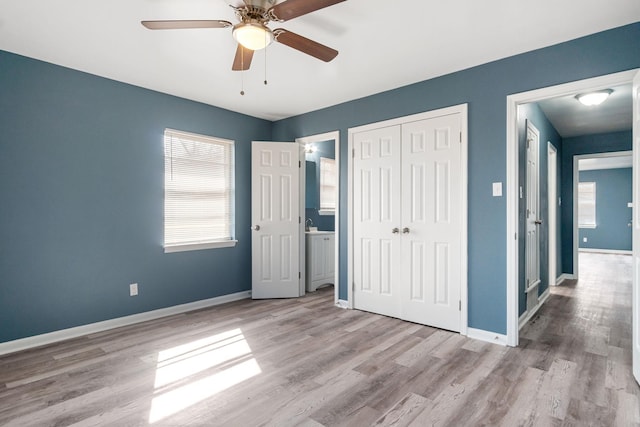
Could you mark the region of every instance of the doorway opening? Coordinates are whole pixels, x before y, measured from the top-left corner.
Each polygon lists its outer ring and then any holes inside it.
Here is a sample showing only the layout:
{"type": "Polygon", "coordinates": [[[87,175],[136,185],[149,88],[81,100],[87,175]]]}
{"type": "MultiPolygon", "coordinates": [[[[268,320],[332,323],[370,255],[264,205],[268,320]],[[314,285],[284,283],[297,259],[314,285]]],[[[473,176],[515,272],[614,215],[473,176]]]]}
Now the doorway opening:
{"type": "Polygon", "coordinates": [[[578,279],[580,270],[579,251],[592,252],[631,254],[632,209],[632,151],[612,151],[603,153],[578,155],[573,156],[573,248],[574,278],[578,279]],[[591,196],[593,200],[580,200],[591,196]]]}
{"type": "MultiPolygon", "coordinates": [[[[325,273],[333,276],[334,296],[334,303],[345,308],[346,304],[340,303],[339,292],[340,288],[339,284],[340,270],[339,266],[340,228],[340,137],[339,130],[326,133],[297,138],[296,142],[300,145],[301,154],[300,183],[300,210],[302,217],[300,256],[301,271],[306,283],[307,270],[305,241],[307,237],[306,233],[314,229],[318,231],[334,232],[333,239],[327,241],[333,244],[333,248],[328,248],[324,253],[333,258],[325,269],[325,273]]],[[[320,278],[320,282],[327,282],[331,279],[320,278]]]]}
{"type": "MultiPolygon", "coordinates": [[[[630,84],[638,69],[589,79],[507,96],[507,237],[507,344],[511,346],[517,346],[518,342],[521,308],[520,288],[521,284],[523,250],[521,252],[520,237],[522,233],[521,212],[522,194],[522,180],[520,163],[522,152],[519,140],[519,130],[518,111],[519,107],[553,98],[573,96],[578,93],[608,88],[613,86],[630,84]]],[[[570,263],[570,272],[577,266],[572,257],[570,263]]],[[[554,284],[549,275],[542,275],[549,284],[554,284]]],[[[571,245],[571,239],[563,239],[565,245],[571,245]]],[[[561,206],[561,197],[558,197],[558,206],[561,206]]],[[[573,200],[567,200],[567,206],[573,200]]],[[[545,194],[543,199],[547,198],[549,194],[545,194]]],[[[568,275],[562,276],[569,278],[574,278],[568,275]]]]}

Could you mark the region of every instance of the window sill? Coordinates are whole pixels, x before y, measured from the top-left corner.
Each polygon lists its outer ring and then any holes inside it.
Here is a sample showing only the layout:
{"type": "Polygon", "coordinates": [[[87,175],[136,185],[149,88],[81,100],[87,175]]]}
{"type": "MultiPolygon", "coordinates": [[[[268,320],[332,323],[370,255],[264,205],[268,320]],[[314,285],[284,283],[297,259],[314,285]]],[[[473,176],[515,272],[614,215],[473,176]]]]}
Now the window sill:
{"type": "Polygon", "coordinates": [[[227,240],[229,241],[209,242],[203,243],[183,244],[167,246],[164,246],[164,252],[169,253],[189,251],[210,249],[231,247],[235,247],[238,241],[236,240],[227,240]]]}
{"type": "Polygon", "coordinates": [[[322,209],[318,211],[318,213],[319,215],[324,216],[335,215],[335,210],[322,210],[322,209]]]}
{"type": "Polygon", "coordinates": [[[579,225],[579,228],[582,229],[595,229],[598,227],[595,224],[593,225],[579,225]]]}

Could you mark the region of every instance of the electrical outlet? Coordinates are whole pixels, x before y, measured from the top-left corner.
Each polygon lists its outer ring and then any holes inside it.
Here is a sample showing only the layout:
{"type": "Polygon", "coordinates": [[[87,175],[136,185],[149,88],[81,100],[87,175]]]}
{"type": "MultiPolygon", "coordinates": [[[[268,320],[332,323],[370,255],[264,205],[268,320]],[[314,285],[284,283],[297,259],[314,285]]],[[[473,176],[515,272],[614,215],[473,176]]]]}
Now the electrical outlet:
{"type": "Polygon", "coordinates": [[[136,283],[134,283],[129,285],[130,291],[130,296],[137,296],[138,294],[138,284],[136,283]]]}
{"type": "Polygon", "coordinates": [[[587,242],[588,238],[587,240],[587,237],[584,237],[583,240],[583,242],[587,242]]]}

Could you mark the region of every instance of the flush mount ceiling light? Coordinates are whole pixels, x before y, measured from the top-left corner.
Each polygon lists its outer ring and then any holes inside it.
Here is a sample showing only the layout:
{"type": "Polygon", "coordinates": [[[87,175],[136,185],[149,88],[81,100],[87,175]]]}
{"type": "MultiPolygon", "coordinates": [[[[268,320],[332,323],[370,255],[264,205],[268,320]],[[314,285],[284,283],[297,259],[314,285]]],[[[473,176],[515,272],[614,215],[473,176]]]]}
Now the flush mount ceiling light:
{"type": "Polygon", "coordinates": [[[273,32],[263,24],[256,20],[250,20],[250,21],[238,24],[234,28],[232,33],[235,40],[244,47],[253,51],[263,49],[269,45],[274,39],[273,32]]]}
{"type": "Polygon", "coordinates": [[[581,94],[576,95],[576,99],[584,105],[589,106],[594,106],[598,105],[602,103],[609,97],[613,90],[609,89],[604,89],[606,90],[602,90],[589,93],[581,94]]]}

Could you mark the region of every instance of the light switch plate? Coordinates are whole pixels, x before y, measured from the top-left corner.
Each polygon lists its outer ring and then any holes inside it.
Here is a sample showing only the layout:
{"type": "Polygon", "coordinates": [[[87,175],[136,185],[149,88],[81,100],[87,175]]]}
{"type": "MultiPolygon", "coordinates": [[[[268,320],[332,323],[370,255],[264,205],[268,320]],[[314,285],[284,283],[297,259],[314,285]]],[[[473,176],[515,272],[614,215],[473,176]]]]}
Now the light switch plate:
{"type": "Polygon", "coordinates": [[[502,182],[494,182],[493,185],[493,196],[496,197],[501,197],[502,195],[502,182]]]}
{"type": "Polygon", "coordinates": [[[628,202],[627,206],[630,208],[634,207],[633,206],[633,203],[632,202],[628,202]]]}

